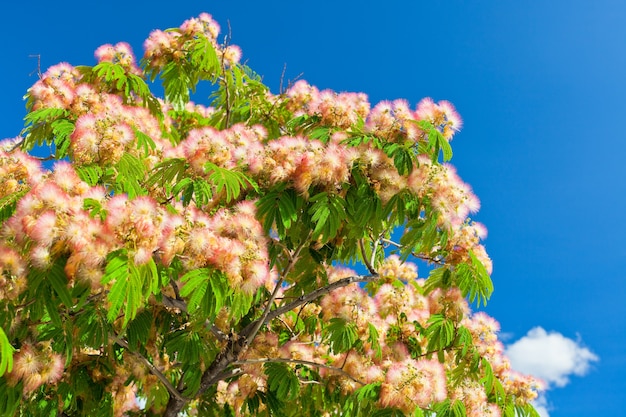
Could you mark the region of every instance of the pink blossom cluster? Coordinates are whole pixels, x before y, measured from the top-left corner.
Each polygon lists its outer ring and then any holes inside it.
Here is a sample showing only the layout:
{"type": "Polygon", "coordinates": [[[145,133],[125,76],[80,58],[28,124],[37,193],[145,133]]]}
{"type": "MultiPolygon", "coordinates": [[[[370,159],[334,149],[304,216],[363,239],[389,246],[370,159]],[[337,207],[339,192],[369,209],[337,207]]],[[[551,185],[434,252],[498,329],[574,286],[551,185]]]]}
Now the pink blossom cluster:
{"type": "Polygon", "coordinates": [[[469,214],[477,212],[480,207],[480,202],[478,198],[472,191],[471,187],[460,178],[452,165],[448,164],[436,165],[431,163],[430,159],[425,156],[419,156],[417,165],[409,175],[407,179],[407,187],[420,198],[426,198],[430,199],[433,207],[440,213],[439,222],[441,226],[459,227],[465,222],[469,214]]]}
{"type": "Polygon", "coordinates": [[[113,417],[122,417],[127,416],[129,411],[140,411],[137,395],[138,389],[134,382],[128,383],[128,380],[131,375],[131,373],[126,365],[127,361],[133,364],[131,355],[126,354],[124,364],[116,366],[115,369],[114,375],[111,382],[107,384],[106,389],[111,393],[112,397],[113,417]]]}
{"type": "Polygon", "coordinates": [[[465,379],[458,384],[452,387],[449,393],[450,400],[457,400],[462,401],[465,406],[467,417],[501,417],[502,413],[497,404],[489,403],[484,387],[479,381],[470,379],[465,379]]]}
{"type": "Polygon", "coordinates": [[[319,186],[328,190],[335,191],[349,179],[351,165],[356,159],[357,155],[355,151],[337,143],[332,142],[326,145],[319,141],[299,136],[295,137],[285,136],[268,143],[258,161],[252,161],[250,166],[252,174],[259,177],[262,181],[274,184],[281,182],[291,182],[296,190],[307,196],[310,186],[319,186]]]}
{"type": "Polygon", "coordinates": [[[14,355],[13,370],[7,375],[7,379],[10,384],[14,385],[22,381],[24,394],[27,395],[35,391],[41,386],[45,384],[54,384],[60,380],[63,374],[65,360],[60,354],[53,352],[49,344],[43,343],[39,343],[35,345],[24,343],[14,355]]]}
{"type": "Polygon", "coordinates": [[[91,110],[79,115],[76,121],[75,128],[71,136],[70,152],[77,163],[82,164],[98,163],[102,165],[115,164],[121,159],[124,153],[130,153],[145,160],[147,169],[151,167],[156,161],[157,156],[162,150],[170,147],[169,142],[162,137],[161,129],[157,120],[146,108],[134,106],[125,105],[119,96],[111,94],[93,94],[96,92],[80,89],[86,95],[76,97],[91,103],[91,110]],[[144,158],[145,149],[138,149],[135,131],[139,131],[149,137],[154,144],[154,148],[149,148],[149,156],[144,158]]]}
{"type": "Polygon", "coordinates": [[[28,268],[27,261],[22,257],[18,251],[0,242],[0,299],[9,300],[16,300],[21,293],[27,288],[27,278],[28,268]]]}
{"type": "Polygon", "coordinates": [[[450,164],[436,165],[423,155],[408,176],[400,175],[393,162],[382,150],[365,145],[351,147],[344,143],[345,135],[340,132],[334,134],[327,143],[301,136],[284,136],[268,141],[265,129],[258,125],[249,126],[238,124],[220,131],[211,127],[193,128],[179,145],[164,152],[164,157],[185,158],[189,163],[194,175],[206,177],[209,173],[205,167],[207,162],[229,169],[240,169],[249,174],[259,183],[265,186],[286,182],[291,184],[301,195],[308,196],[311,187],[317,187],[330,192],[341,192],[342,185],[350,181],[352,166],[359,165],[384,203],[406,188],[425,201],[429,201],[437,212],[439,226],[450,231],[445,250],[451,255],[449,261],[455,263],[469,260],[470,249],[491,272],[491,262],[480,240],[487,236],[483,225],[467,220],[470,213],[476,212],[480,206],[479,200],[473,193],[470,186],[462,181],[450,164]]]}
{"type": "Polygon", "coordinates": [[[346,129],[367,117],[370,107],[367,97],[364,93],[337,93],[329,89],[320,91],[315,86],[309,85],[305,80],[298,80],[286,93],[289,98],[288,107],[295,115],[306,114],[320,116],[322,125],[338,127],[342,129],[346,129]]]}
{"type": "Polygon", "coordinates": [[[224,168],[231,169],[248,166],[252,169],[262,169],[257,166],[260,162],[260,157],[263,153],[263,142],[267,135],[266,130],[260,125],[249,127],[243,124],[236,124],[227,129],[219,130],[209,126],[201,127],[190,130],[187,136],[176,147],[165,153],[164,157],[184,158],[188,161],[194,174],[200,176],[206,174],[205,164],[209,162],[224,168]]]}
{"type": "Polygon", "coordinates": [[[225,65],[232,65],[238,63],[241,58],[241,49],[235,45],[229,45],[219,46],[217,38],[220,32],[220,26],[208,13],[202,13],[196,18],[191,18],[187,20],[176,30],[164,31],[160,30],[156,30],[152,32],[144,43],[145,52],[144,57],[146,60],[148,68],[152,70],[158,70],[164,67],[168,63],[172,61],[179,61],[188,59],[190,41],[202,37],[210,41],[218,55],[218,59],[222,59],[225,65]]]}
{"type": "Polygon", "coordinates": [[[455,108],[450,102],[443,100],[436,103],[430,98],[423,98],[418,104],[415,114],[416,120],[426,120],[435,126],[443,135],[447,140],[451,140],[455,133],[461,129],[462,125],[462,120],[455,108]]]}
{"type": "Polygon", "coordinates": [[[60,63],[48,69],[34,85],[28,90],[30,98],[32,101],[32,110],[37,110],[41,108],[54,108],[69,109],[76,95],[75,89],[82,77],[79,71],[68,63],[60,63]]]}
{"type": "Polygon", "coordinates": [[[268,263],[267,238],[261,225],[256,218],[256,208],[253,202],[245,201],[237,204],[233,209],[220,209],[214,215],[210,216],[195,208],[188,209],[185,214],[186,221],[193,223],[193,228],[181,229],[176,232],[178,237],[184,244],[180,257],[186,269],[191,270],[206,266],[211,266],[225,273],[231,286],[247,293],[251,293],[262,286],[270,284],[271,277],[268,263]]]}
{"type": "Polygon", "coordinates": [[[392,142],[402,141],[406,138],[411,142],[416,142],[422,137],[423,133],[417,124],[418,120],[414,111],[410,109],[408,102],[402,99],[391,101],[383,101],[377,104],[368,115],[365,126],[367,132],[384,138],[392,142]]]}
{"type": "Polygon", "coordinates": [[[409,415],[417,407],[427,408],[430,404],[445,400],[447,396],[447,388],[444,367],[436,359],[426,360],[416,360],[409,357],[401,361],[396,361],[389,368],[381,388],[380,401],[382,406],[398,408],[409,415]]]}
{"type": "MultiPolygon", "coordinates": [[[[44,172],[39,161],[18,149],[13,150],[9,153],[0,147],[0,178],[3,178],[0,182],[0,200],[24,189],[24,187],[31,187],[40,182],[44,172]]],[[[6,141],[2,141],[1,144],[6,141]]]]}
{"type": "Polygon", "coordinates": [[[108,62],[119,64],[123,67],[130,73],[141,76],[143,71],[137,66],[135,57],[131,47],[127,42],[120,42],[115,45],[107,44],[103,45],[96,49],[95,56],[99,63],[108,62]]]}
{"type": "Polygon", "coordinates": [[[101,202],[104,198],[105,192],[103,187],[90,187],[79,179],[72,166],[66,162],[60,162],[55,165],[55,170],[31,188],[29,192],[20,200],[13,216],[3,223],[0,233],[4,241],[15,242],[15,247],[26,251],[22,254],[34,267],[44,269],[50,266],[56,257],[71,252],[65,269],[70,279],[78,275],[87,277],[100,272],[100,267],[111,247],[108,236],[103,232],[101,223],[92,218],[83,209],[84,200],[90,198],[101,202]]]}
{"type": "Polygon", "coordinates": [[[483,312],[478,312],[470,316],[463,319],[462,323],[471,333],[474,344],[481,355],[488,360],[491,365],[494,375],[498,380],[502,381],[506,392],[514,396],[519,404],[527,403],[535,399],[539,391],[545,390],[545,384],[542,380],[522,374],[511,369],[510,363],[508,359],[504,354],[504,345],[498,340],[497,333],[501,328],[498,322],[483,312]]]}

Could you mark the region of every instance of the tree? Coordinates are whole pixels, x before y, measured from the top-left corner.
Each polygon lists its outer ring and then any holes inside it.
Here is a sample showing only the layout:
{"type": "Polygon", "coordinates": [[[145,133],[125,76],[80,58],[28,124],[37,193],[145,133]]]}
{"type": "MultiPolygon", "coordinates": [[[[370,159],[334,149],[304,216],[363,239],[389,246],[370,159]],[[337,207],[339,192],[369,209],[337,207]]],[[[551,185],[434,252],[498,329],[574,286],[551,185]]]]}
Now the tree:
{"type": "Polygon", "coordinates": [[[0,411],[2,415],[73,416],[188,415],[501,416],[537,416],[530,403],[541,387],[539,381],[512,372],[497,337],[498,323],[483,313],[471,313],[469,303],[484,304],[492,293],[491,263],[481,242],[486,229],[467,216],[478,209],[478,200],[448,162],[452,156],[450,141],[462,123],[452,104],[423,99],[413,111],[406,101],[381,102],[372,108],[364,94],[321,91],[301,79],[275,95],[250,68],[239,63],[239,47],[218,42],[219,26],[207,13],[184,22],[179,28],[150,33],[140,66],[126,43],[98,48],[95,67],[59,64],[48,69],[28,91],[26,125],[20,137],[0,142],[0,411]],[[213,85],[209,108],[190,101],[199,82],[213,85]],[[429,271],[427,280],[417,276],[417,261],[429,271]],[[150,90],[162,88],[163,100],[150,90]]]}

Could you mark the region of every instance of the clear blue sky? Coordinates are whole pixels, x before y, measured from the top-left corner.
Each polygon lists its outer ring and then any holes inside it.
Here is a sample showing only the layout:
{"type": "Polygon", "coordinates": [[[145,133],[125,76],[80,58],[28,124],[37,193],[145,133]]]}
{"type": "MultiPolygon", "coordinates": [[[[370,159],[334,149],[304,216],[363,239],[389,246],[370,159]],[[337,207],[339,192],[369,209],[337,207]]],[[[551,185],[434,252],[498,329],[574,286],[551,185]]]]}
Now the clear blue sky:
{"type": "Polygon", "coordinates": [[[453,141],[455,165],[483,202],[477,217],[490,231],[485,244],[494,261],[495,292],[486,310],[499,320],[511,344],[537,325],[576,341],[599,357],[584,377],[574,376],[566,386],[549,390],[550,417],[609,415],[626,415],[626,136],[623,129],[626,116],[626,2],[617,0],[495,1],[326,1],[305,2],[287,1],[157,1],[55,2],[33,0],[15,2],[0,15],[3,50],[0,69],[3,91],[0,101],[0,138],[17,136],[23,124],[25,91],[36,79],[36,60],[28,55],[40,54],[43,69],[64,60],[74,65],[94,64],[93,51],[103,43],[129,42],[139,57],[143,54],[142,43],[152,29],[174,27],[203,11],[212,14],[226,32],[230,21],[233,42],[243,48],[243,58],[277,91],[283,65],[287,65],[286,78],[302,77],[321,88],[366,92],[373,104],[384,99],[406,98],[413,106],[424,96],[453,101],[464,120],[464,129],[453,141]]]}

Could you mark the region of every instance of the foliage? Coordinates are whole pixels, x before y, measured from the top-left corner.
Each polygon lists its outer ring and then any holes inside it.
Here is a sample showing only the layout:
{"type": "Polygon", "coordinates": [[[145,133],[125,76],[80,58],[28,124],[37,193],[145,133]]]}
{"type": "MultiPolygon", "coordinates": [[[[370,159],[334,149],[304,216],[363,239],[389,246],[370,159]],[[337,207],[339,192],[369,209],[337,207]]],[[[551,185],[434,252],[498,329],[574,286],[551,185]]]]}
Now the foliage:
{"type": "Polygon", "coordinates": [[[218,42],[219,26],[205,13],[177,28],[151,33],[139,67],[128,44],[104,45],[96,50],[96,66],[53,65],[28,91],[26,125],[18,142],[0,142],[0,415],[203,415],[297,416],[302,415],[389,416],[536,416],[530,404],[540,387],[537,380],[511,372],[497,336],[498,324],[483,313],[472,313],[468,303],[485,304],[492,293],[491,262],[481,242],[486,229],[468,217],[480,204],[450,164],[452,139],[462,123],[452,104],[423,99],[413,111],[404,99],[370,106],[365,94],[322,91],[301,80],[274,95],[257,74],[239,62],[240,48],[218,42]],[[214,86],[208,107],[190,101],[201,82],[214,86]],[[417,262],[430,265],[428,279],[418,278],[417,262]],[[53,167],[28,153],[49,151],[53,167]],[[159,80],[165,98],[157,98],[151,91],[159,80]]]}

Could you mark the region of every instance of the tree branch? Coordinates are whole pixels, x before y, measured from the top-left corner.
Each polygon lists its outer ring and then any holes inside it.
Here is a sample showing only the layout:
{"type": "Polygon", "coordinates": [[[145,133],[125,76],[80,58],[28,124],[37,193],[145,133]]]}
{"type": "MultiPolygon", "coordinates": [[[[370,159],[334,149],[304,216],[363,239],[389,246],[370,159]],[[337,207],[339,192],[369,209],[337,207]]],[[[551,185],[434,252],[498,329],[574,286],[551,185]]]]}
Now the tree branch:
{"type": "MultiPolygon", "coordinates": [[[[184,300],[170,297],[164,294],[162,296],[162,303],[165,307],[170,308],[174,308],[179,310],[183,312],[187,312],[187,306],[184,300]]],[[[228,335],[207,320],[206,324],[212,333],[219,341],[224,342],[228,340],[228,335]]]]}
{"type": "Polygon", "coordinates": [[[340,374],[361,385],[366,385],[366,383],[355,378],[344,370],[340,368],[329,365],[319,363],[311,361],[291,359],[285,358],[254,358],[256,359],[251,359],[239,361],[234,362],[233,365],[257,364],[260,363],[289,363],[300,364],[314,367],[327,369],[340,374]]]}
{"type": "Polygon", "coordinates": [[[251,323],[239,334],[244,340],[244,346],[248,346],[254,339],[256,335],[262,326],[269,321],[268,317],[274,301],[283,282],[285,277],[290,273],[298,259],[301,251],[304,246],[308,241],[311,234],[304,239],[303,240],[291,256],[291,258],[288,264],[285,268],[272,293],[268,301],[262,316],[258,319],[251,323]]]}
{"type": "MultiPolygon", "coordinates": [[[[421,254],[416,253],[412,251],[410,254],[416,258],[430,262],[440,265],[444,265],[445,261],[441,259],[431,257],[421,254]]],[[[384,243],[389,244],[396,247],[401,249],[405,246],[401,244],[388,239],[384,238],[380,240],[384,243]]]]}
{"type": "Polygon", "coordinates": [[[127,342],[115,334],[114,341],[118,344],[126,349],[130,353],[140,359],[149,370],[152,374],[156,376],[166,388],[168,392],[179,400],[183,401],[187,401],[187,399],[181,395],[181,394],[170,382],[165,375],[154,366],[148,359],[138,352],[131,350],[127,342]]]}
{"type": "MultiPolygon", "coordinates": [[[[290,303],[281,306],[269,312],[265,318],[267,322],[300,306],[314,300],[323,295],[327,294],[336,289],[344,287],[353,283],[370,282],[378,279],[378,274],[371,274],[369,275],[363,275],[347,277],[334,282],[326,286],[313,291],[307,294],[302,295],[290,303]]],[[[250,327],[258,326],[258,322],[262,319],[261,318],[254,321],[244,328],[240,334],[243,337],[250,333],[250,327]]]]}
{"type": "Polygon", "coordinates": [[[377,272],[376,271],[370,261],[368,260],[363,241],[363,239],[359,239],[358,244],[359,242],[359,246],[363,260],[364,263],[366,267],[371,274],[375,274],[377,272]]]}

